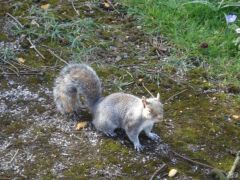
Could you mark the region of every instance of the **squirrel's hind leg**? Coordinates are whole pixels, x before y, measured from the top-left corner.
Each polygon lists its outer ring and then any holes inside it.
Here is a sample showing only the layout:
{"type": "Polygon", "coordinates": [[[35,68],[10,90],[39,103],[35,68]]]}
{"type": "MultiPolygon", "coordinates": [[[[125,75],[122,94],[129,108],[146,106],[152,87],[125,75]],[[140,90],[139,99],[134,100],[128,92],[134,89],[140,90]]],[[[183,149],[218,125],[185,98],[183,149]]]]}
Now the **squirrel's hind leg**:
{"type": "Polygon", "coordinates": [[[101,113],[99,114],[98,115],[98,116],[94,118],[93,122],[92,122],[94,126],[97,130],[102,132],[106,135],[111,137],[115,137],[117,134],[114,132],[116,128],[118,128],[117,124],[113,124],[115,123],[109,119],[112,117],[107,116],[102,113],[101,113]]]}

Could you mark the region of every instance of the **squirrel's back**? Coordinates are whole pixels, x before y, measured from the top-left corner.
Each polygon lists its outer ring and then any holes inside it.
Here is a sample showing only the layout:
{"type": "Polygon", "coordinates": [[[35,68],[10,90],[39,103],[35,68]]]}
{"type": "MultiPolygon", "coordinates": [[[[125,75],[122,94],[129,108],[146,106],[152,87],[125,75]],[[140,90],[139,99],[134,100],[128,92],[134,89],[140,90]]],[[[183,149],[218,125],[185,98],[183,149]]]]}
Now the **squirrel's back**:
{"type": "Polygon", "coordinates": [[[90,111],[93,111],[94,106],[101,97],[101,84],[99,78],[94,70],[90,66],[83,64],[70,64],[61,70],[59,77],[57,77],[55,81],[55,85],[53,91],[54,96],[54,100],[57,106],[57,109],[62,113],[68,113],[77,112],[81,107],[81,97],[84,97],[84,102],[88,107],[90,111]]]}

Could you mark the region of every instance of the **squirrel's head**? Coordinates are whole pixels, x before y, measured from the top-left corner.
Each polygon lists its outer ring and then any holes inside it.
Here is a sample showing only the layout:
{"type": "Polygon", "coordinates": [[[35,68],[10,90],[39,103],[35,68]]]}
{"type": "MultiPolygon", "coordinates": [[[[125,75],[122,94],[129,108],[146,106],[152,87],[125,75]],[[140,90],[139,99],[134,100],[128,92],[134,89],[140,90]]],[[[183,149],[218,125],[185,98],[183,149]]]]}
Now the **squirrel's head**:
{"type": "Polygon", "coordinates": [[[160,95],[158,92],[157,97],[150,98],[146,99],[143,95],[142,100],[144,110],[143,108],[143,114],[144,118],[149,119],[147,120],[151,120],[155,122],[159,122],[162,121],[163,117],[163,105],[160,100],[160,95]]]}

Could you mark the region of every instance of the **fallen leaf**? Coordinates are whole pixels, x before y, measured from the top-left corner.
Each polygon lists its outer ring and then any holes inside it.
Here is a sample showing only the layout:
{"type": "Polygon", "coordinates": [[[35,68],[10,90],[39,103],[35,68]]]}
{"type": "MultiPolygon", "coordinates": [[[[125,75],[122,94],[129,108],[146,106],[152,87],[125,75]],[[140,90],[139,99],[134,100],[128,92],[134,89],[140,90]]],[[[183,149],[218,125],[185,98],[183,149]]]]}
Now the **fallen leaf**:
{"type": "Polygon", "coordinates": [[[232,118],[236,120],[240,119],[240,116],[238,115],[232,115],[232,118]]]}
{"type": "Polygon", "coordinates": [[[138,80],[139,83],[142,83],[143,81],[142,77],[141,79],[140,77],[138,80]]]}
{"type": "Polygon", "coordinates": [[[178,171],[175,169],[171,169],[168,174],[169,177],[174,177],[177,173],[178,171]]]}
{"type": "Polygon", "coordinates": [[[17,61],[21,64],[23,64],[25,62],[25,58],[24,60],[21,56],[20,58],[17,58],[17,61]]]}
{"type": "Polygon", "coordinates": [[[41,5],[41,8],[45,10],[49,9],[50,5],[51,4],[43,4],[45,5],[41,5]]]}
{"type": "Polygon", "coordinates": [[[106,2],[103,2],[103,4],[105,8],[109,8],[110,6],[110,4],[106,2]]]}
{"type": "Polygon", "coordinates": [[[75,128],[75,130],[79,130],[85,128],[87,126],[87,122],[85,121],[83,122],[81,122],[77,123],[77,124],[75,128]]]}

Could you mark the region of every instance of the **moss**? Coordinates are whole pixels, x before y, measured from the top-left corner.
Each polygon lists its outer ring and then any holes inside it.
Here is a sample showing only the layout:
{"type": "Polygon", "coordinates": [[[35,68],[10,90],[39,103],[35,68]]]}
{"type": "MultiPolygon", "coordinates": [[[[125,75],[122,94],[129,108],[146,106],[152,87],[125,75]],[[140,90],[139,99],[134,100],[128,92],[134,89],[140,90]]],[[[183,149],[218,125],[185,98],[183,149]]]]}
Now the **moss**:
{"type": "Polygon", "coordinates": [[[83,179],[87,179],[88,175],[88,172],[90,168],[90,166],[91,165],[87,164],[81,163],[83,164],[74,165],[68,168],[69,169],[65,171],[64,174],[65,177],[70,177],[74,179],[74,178],[79,179],[79,178],[83,179]]]}
{"type": "Polygon", "coordinates": [[[38,173],[42,171],[47,171],[43,174],[45,175],[41,178],[48,179],[52,179],[50,178],[55,176],[51,173],[51,168],[54,164],[55,161],[54,158],[45,157],[41,157],[41,158],[36,160],[34,164],[30,163],[25,166],[25,170],[24,174],[29,177],[32,177],[36,175],[36,173],[38,173]]]}
{"type": "Polygon", "coordinates": [[[201,68],[195,68],[191,70],[190,69],[187,73],[187,76],[192,79],[207,78],[207,74],[205,69],[201,68]]]}
{"type": "Polygon", "coordinates": [[[117,163],[118,159],[116,159],[118,155],[127,155],[129,154],[128,149],[128,148],[119,143],[120,142],[114,139],[110,138],[108,139],[107,139],[102,143],[101,148],[101,153],[104,155],[106,155],[110,153],[113,154],[117,155],[115,157],[114,155],[109,158],[108,159],[109,162],[113,163],[117,163]]]}
{"type": "Polygon", "coordinates": [[[1,77],[1,74],[0,76],[2,79],[1,78],[1,83],[0,87],[2,90],[8,88],[8,82],[5,78],[1,77]]]}
{"type": "Polygon", "coordinates": [[[11,122],[4,130],[4,133],[9,134],[15,133],[14,134],[18,133],[27,127],[27,124],[22,122],[23,121],[17,120],[15,122],[11,122]]]}
{"type": "Polygon", "coordinates": [[[0,17],[6,16],[5,15],[8,11],[9,13],[9,11],[11,8],[10,4],[6,1],[5,2],[1,2],[0,11],[0,17]]]}
{"type": "MultiPolygon", "coordinates": [[[[2,33],[0,33],[0,41],[4,41],[8,40],[8,36],[6,34],[2,33]]],[[[0,32],[1,32],[1,31],[0,30],[0,32]]]]}

